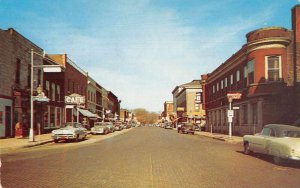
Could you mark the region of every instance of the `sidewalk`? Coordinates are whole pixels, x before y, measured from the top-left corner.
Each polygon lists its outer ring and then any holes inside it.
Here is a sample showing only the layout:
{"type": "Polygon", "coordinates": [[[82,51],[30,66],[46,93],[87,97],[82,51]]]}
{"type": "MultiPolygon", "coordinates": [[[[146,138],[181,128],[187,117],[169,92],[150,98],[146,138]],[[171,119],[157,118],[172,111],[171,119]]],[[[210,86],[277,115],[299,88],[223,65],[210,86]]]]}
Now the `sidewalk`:
{"type": "Polygon", "coordinates": [[[216,133],[212,133],[212,134],[209,132],[200,131],[196,131],[195,134],[202,136],[203,136],[211,138],[222,141],[233,144],[242,144],[243,142],[243,137],[237,136],[231,136],[231,138],[229,138],[229,135],[222,134],[216,133]]]}
{"type": "Polygon", "coordinates": [[[37,135],[35,137],[35,141],[33,142],[29,141],[29,139],[28,137],[22,138],[12,138],[0,139],[0,154],[5,153],[8,151],[14,150],[22,148],[31,147],[48,143],[52,142],[53,140],[51,137],[51,133],[47,134],[37,135]]]}

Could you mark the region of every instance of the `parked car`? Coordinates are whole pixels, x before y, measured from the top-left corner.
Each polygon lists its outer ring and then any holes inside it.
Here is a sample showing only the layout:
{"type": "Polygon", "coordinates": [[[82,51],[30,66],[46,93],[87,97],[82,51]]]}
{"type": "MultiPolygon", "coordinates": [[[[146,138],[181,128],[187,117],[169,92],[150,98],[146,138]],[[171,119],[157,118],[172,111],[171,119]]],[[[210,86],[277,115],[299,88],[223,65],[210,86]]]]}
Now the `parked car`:
{"type": "Polygon", "coordinates": [[[300,161],[300,128],[294,126],[279,124],[269,124],[265,125],[261,132],[254,135],[246,135],[243,137],[244,149],[244,154],[250,154],[253,152],[255,152],[268,155],[273,156],[274,162],[277,163],[283,162],[286,159],[296,160],[300,161]]]}
{"type": "Polygon", "coordinates": [[[179,133],[187,133],[187,134],[189,133],[194,134],[194,124],[192,123],[185,122],[178,124],[177,131],[179,133]]]}
{"type": "Polygon", "coordinates": [[[115,128],[112,122],[106,122],[107,127],[109,128],[109,132],[112,133],[115,131],[115,128]]]}
{"type": "Polygon", "coordinates": [[[108,134],[110,132],[109,127],[108,127],[106,122],[97,122],[93,125],[95,126],[91,128],[91,134],[108,134]]]}
{"type": "Polygon", "coordinates": [[[172,129],[173,127],[172,122],[165,122],[164,124],[164,128],[167,129],[172,129]]]}
{"type": "Polygon", "coordinates": [[[64,124],[62,128],[58,129],[52,131],[52,138],[53,138],[55,143],[56,143],[61,140],[72,140],[76,141],[83,140],[86,138],[87,134],[87,129],[82,126],[82,124],[74,122],[69,122],[65,124],[64,124]]]}
{"type": "Polygon", "coordinates": [[[115,131],[119,131],[123,130],[122,122],[118,121],[114,123],[115,131]]]}

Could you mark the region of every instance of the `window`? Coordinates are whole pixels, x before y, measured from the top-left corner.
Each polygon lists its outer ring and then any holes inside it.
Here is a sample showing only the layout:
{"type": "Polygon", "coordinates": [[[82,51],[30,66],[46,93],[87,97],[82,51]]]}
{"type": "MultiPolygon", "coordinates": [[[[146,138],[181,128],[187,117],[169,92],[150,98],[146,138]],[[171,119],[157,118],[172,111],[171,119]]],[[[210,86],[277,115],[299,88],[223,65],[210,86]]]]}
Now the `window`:
{"type": "Polygon", "coordinates": [[[56,92],[55,87],[55,83],[52,83],[51,85],[51,89],[52,93],[51,91],[52,95],[52,101],[55,101],[55,90],[56,92]]]}
{"type": "Polygon", "coordinates": [[[57,100],[60,101],[60,87],[61,86],[57,85],[57,100]]]}
{"type": "Polygon", "coordinates": [[[21,64],[21,60],[19,59],[18,58],[16,63],[15,78],[15,84],[20,84],[20,74],[21,64]]]}
{"type": "Polygon", "coordinates": [[[219,83],[217,83],[217,91],[219,91],[219,83]]]}
{"type": "Polygon", "coordinates": [[[236,80],[237,82],[240,81],[240,71],[239,69],[236,73],[236,80]]]}
{"type": "Polygon", "coordinates": [[[38,86],[41,85],[41,70],[39,68],[38,73],[38,86]]]}
{"type": "Polygon", "coordinates": [[[250,60],[252,61],[249,61],[247,65],[248,75],[248,84],[250,84],[254,83],[254,60],[250,60]]]}
{"type": "Polygon", "coordinates": [[[245,66],[244,69],[244,79],[246,79],[248,74],[247,71],[247,66],[245,66]]]}
{"type": "Polygon", "coordinates": [[[215,93],[215,85],[213,85],[213,93],[215,93]]]}
{"type": "Polygon", "coordinates": [[[224,86],[226,89],[228,82],[227,76],[224,81],[224,86]]]}
{"type": "Polygon", "coordinates": [[[45,87],[46,90],[45,95],[49,97],[50,97],[49,93],[50,95],[50,85],[49,81],[46,81],[46,89],[45,87]]]}
{"type": "Polygon", "coordinates": [[[267,136],[269,136],[271,131],[270,132],[270,128],[265,128],[263,129],[261,134],[267,136]]]}
{"type": "Polygon", "coordinates": [[[231,74],[230,77],[230,85],[234,84],[233,83],[233,74],[231,74]]]}
{"type": "Polygon", "coordinates": [[[265,64],[266,70],[265,77],[267,81],[280,81],[281,77],[282,77],[281,72],[281,57],[279,56],[267,56],[266,59],[265,64]]]}
{"type": "Polygon", "coordinates": [[[30,87],[31,87],[31,64],[28,64],[27,71],[27,86],[30,87]]]}
{"type": "Polygon", "coordinates": [[[221,80],[221,89],[225,88],[224,87],[224,82],[225,81],[221,80]]]}

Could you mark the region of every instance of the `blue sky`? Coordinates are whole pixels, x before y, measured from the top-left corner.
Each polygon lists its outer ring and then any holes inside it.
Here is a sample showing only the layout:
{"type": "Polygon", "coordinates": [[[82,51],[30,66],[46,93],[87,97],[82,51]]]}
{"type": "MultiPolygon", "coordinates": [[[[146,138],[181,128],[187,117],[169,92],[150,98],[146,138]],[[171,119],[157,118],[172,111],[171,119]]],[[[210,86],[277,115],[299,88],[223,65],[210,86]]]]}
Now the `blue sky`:
{"type": "Polygon", "coordinates": [[[108,90],[114,92],[122,102],[121,107],[130,109],[139,108],[145,108],[150,111],[162,111],[164,101],[172,100],[172,90],[178,85],[189,82],[195,79],[200,79],[200,75],[211,72],[238,50],[246,43],[245,35],[249,32],[259,28],[271,26],[280,26],[291,30],[291,8],[299,3],[300,0],[151,0],[33,0],[0,0],[0,29],[6,29],[11,27],[42,48],[49,54],[62,53],[67,53],[70,58],[83,69],[88,72],[91,77],[108,90]]]}

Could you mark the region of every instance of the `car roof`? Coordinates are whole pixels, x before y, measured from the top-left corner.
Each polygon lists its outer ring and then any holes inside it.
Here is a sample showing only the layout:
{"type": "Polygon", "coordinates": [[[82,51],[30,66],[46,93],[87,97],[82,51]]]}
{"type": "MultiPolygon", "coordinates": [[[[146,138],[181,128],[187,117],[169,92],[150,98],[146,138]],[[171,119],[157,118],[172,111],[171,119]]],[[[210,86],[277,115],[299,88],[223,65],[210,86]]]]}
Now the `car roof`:
{"type": "Polygon", "coordinates": [[[264,128],[273,128],[279,131],[285,130],[296,131],[300,131],[300,127],[292,126],[293,125],[279,124],[267,124],[269,125],[265,125],[264,128]]]}

